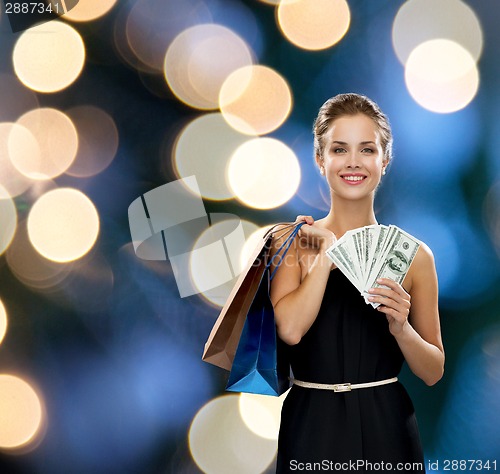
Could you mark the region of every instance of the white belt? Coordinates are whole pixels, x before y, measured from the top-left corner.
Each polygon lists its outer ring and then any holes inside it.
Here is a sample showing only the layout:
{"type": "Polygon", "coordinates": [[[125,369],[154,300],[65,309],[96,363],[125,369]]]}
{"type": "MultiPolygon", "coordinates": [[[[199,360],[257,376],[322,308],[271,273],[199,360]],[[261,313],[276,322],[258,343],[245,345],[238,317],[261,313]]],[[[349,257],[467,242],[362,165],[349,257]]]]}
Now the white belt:
{"type": "Polygon", "coordinates": [[[347,392],[356,389],[374,387],[392,383],[396,382],[398,380],[397,376],[392,378],[373,382],[353,384],[349,383],[335,384],[326,384],[306,382],[299,380],[295,379],[291,379],[292,383],[302,387],[327,390],[332,390],[335,392],[347,392]]]}

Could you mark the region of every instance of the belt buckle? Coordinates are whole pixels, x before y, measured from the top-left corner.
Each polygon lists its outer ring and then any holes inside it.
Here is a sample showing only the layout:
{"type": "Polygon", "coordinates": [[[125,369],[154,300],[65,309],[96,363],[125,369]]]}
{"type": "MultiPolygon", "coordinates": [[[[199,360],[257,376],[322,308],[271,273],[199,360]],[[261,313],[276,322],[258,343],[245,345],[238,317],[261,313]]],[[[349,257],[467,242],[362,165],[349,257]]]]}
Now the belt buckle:
{"type": "Polygon", "coordinates": [[[341,384],[335,384],[333,388],[334,392],[347,392],[351,391],[351,384],[349,383],[345,383],[341,384]]]}

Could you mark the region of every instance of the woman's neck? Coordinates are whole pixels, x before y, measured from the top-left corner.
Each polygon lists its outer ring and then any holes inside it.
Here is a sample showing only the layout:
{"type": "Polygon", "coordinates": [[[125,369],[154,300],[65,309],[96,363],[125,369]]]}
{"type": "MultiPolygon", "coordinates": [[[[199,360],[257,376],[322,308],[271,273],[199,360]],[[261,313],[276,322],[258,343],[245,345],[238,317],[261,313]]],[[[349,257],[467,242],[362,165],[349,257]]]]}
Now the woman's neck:
{"type": "Polygon", "coordinates": [[[327,228],[334,232],[338,239],[349,230],[373,224],[377,224],[377,222],[373,208],[373,200],[371,199],[353,201],[351,200],[341,200],[337,198],[333,199],[329,214],[322,219],[323,225],[327,228]]]}

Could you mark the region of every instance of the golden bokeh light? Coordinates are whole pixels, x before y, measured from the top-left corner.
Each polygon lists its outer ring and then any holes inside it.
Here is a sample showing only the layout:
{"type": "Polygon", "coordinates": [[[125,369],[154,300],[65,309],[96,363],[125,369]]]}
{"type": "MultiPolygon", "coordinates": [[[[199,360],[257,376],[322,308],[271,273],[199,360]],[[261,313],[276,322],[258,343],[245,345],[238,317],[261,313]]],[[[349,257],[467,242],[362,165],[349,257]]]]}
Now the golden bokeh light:
{"type": "MultiPolygon", "coordinates": [[[[246,264],[248,259],[244,260],[242,256],[246,245],[246,235],[253,233],[258,226],[248,221],[241,220],[236,216],[228,215],[223,220],[215,222],[198,238],[195,246],[196,250],[191,253],[189,264],[190,277],[194,285],[199,291],[199,296],[213,305],[221,307],[225,304],[238,276],[246,264]]],[[[212,218],[222,216],[215,214],[212,218]]]]}
{"type": "Polygon", "coordinates": [[[8,141],[8,152],[11,162],[17,170],[28,178],[33,180],[40,179],[45,179],[49,177],[39,172],[43,167],[40,147],[36,137],[32,134],[30,130],[22,125],[14,123],[10,131],[8,141]]]}
{"type": "Polygon", "coordinates": [[[479,73],[475,61],[468,51],[458,44],[449,40],[438,39],[425,42],[413,50],[408,59],[405,70],[405,79],[408,90],[415,101],[428,110],[439,113],[451,113],[464,108],[470,103],[476,94],[479,86],[479,73]]]}
{"type": "Polygon", "coordinates": [[[39,92],[48,93],[56,92],[65,89],[78,78],[83,68],[85,60],[85,49],[83,41],[79,33],[71,26],[61,22],[52,20],[30,28],[22,33],[15,45],[13,53],[13,62],[16,75],[24,85],[39,92]]]}
{"type": "Polygon", "coordinates": [[[9,143],[9,152],[12,162],[17,169],[29,178],[42,180],[59,176],[69,168],[76,156],[78,148],[78,135],[74,125],[67,115],[55,109],[49,108],[39,108],[26,113],[18,119],[17,124],[22,126],[13,128],[10,134],[9,143]]]}
{"type": "Polygon", "coordinates": [[[274,224],[269,225],[261,227],[259,227],[254,224],[247,227],[246,235],[249,235],[242,250],[240,256],[240,267],[243,268],[248,264],[249,260],[255,251],[256,247],[262,245],[263,238],[265,234],[274,224]]]}
{"type": "Polygon", "coordinates": [[[32,181],[18,170],[13,164],[10,155],[9,144],[12,130],[17,126],[13,123],[0,123],[0,183],[11,197],[17,196],[25,192],[31,185],[32,181]]]}
{"type": "Polygon", "coordinates": [[[253,64],[252,54],[245,42],[233,31],[221,25],[207,24],[192,27],[184,31],[176,37],[169,47],[165,57],[164,72],[167,83],[174,94],[183,102],[192,107],[200,109],[217,109],[220,89],[228,75],[237,69],[253,64]]]}
{"type": "Polygon", "coordinates": [[[16,231],[17,225],[17,213],[15,204],[6,189],[0,184],[0,255],[4,253],[11,243],[16,231]]]}
{"type": "Polygon", "coordinates": [[[285,203],[295,194],[300,183],[301,173],[298,159],[292,150],[279,140],[265,137],[249,140],[238,148],[232,157],[228,169],[227,177],[229,185],[237,199],[248,206],[260,209],[269,209],[277,207],[285,203]]]}
{"type": "Polygon", "coordinates": [[[66,112],[76,128],[78,135],[78,148],[75,159],[66,171],[66,174],[82,178],[96,175],[101,172],[109,166],[116,155],[119,141],[118,131],[114,121],[111,116],[98,107],[92,106],[79,106],[68,110],[66,112]]]}
{"type": "Polygon", "coordinates": [[[0,300],[0,344],[4,338],[5,334],[6,334],[8,322],[7,317],[7,313],[4,305],[1,299],[0,300]]]}
{"type": "Polygon", "coordinates": [[[214,399],[208,403],[197,413],[192,422],[189,432],[189,443],[192,457],[201,470],[207,474],[253,474],[265,471],[273,460],[277,449],[277,442],[257,435],[246,426],[241,417],[239,409],[239,395],[230,394],[214,399]]]}
{"type": "Polygon", "coordinates": [[[166,52],[169,45],[177,35],[188,28],[199,24],[212,22],[212,15],[204,2],[197,0],[184,0],[180,2],[176,0],[137,0],[129,12],[126,24],[126,35],[129,47],[140,61],[153,70],[162,71],[166,52]]]}
{"type": "Polygon", "coordinates": [[[239,403],[239,409],[243,420],[249,429],[260,436],[267,439],[277,440],[278,438],[281,416],[281,409],[285,398],[289,391],[278,397],[254,394],[246,393],[241,393],[239,403]]]}
{"type": "Polygon", "coordinates": [[[78,259],[87,253],[94,245],[99,232],[99,218],[96,208],[89,198],[79,190],[68,188],[60,188],[48,192],[40,197],[31,208],[28,218],[28,233],[31,243],[40,254],[46,258],[58,262],[66,262],[78,259]]]}
{"type": "Polygon", "coordinates": [[[350,11],[348,3],[344,0],[280,0],[277,10],[277,21],[285,37],[292,43],[301,48],[308,50],[321,50],[331,47],[343,38],[349,28],[350,22],[350,11]]]}
{"type": "Polygon", "coordinates": [[[281,126],[287,118],[290,113],[292,105],[292,96],[289,86],[282,76],[272,69],[261,65],[242,67],[229,75],[222,86],[219,99],[219,106],[226,121],[234,128],[243,133],[251,135],[260,135],[269,133],[281,126]]]}
{"type": "Polygon", "coordinates": [[[459,0],[441,0],[437,2],[433,0],[408,0],[402,4],[394,20],[392,32],[393,47],[400,62],[404,65],[412,51],[420,44],[430,40],[441,39],[451,40],[459,44],[468,51],[477,62],[482,52],[483,42],[482,28],[474,11],[465,3],[459,0]]]}
{"type": "Polygon", "coordinates": [[[70,273],[73,263],[59,263],[45,258],[37,252],[30,242],[26,226],[26,221],[21,221],[18,226],[15,238],[6,253],[6,258],[9,268],[15,277],[24,284],[39,291],[48,291],[52,292],[56,288],[67,278],[70,273]]]}
{"type": "Polygon", "coordinates": [[[39,396],[31,385],[21,378],[10,374],[0,374],[0,449],[11,449],[20,448],[32,442],[36,436],[42,425],[43,419],[43,411],[42,402],[39,396]]]}
{"type": "Polygon", "coordinates": [[[77,22],[85,22],[94,20],[103,16],[111,10],[117,2],[117,0],[80,0],[76,5],[64,14],[64,19],[68,19],[77,22]]]}
{"type": "Polygon", "coordinates": [[[179,178],[184,178],[195,175],[200,192],[203,197],[214,200],[223,200],[232,198],[233,194],[226,182],[224,176],[231,157],[237,148],[248,140],[248,135],[244,135],[228,125],[220,113],[213,113],[203,115],[195,119],[184,128],[179,135],[174,148],[174,167],[179,178]]]}

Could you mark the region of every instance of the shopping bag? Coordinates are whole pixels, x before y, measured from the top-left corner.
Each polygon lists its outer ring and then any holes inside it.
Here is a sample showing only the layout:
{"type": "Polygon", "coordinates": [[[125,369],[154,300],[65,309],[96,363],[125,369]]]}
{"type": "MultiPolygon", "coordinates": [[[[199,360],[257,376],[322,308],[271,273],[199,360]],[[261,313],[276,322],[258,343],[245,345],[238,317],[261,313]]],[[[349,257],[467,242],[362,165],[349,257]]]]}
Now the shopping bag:
{"type": "Polygon", "coordinates": [[[270,258],[267,262],[254,298],[248,311],[235,356],[226,389],[232,391],[278,396],[285,392],[289,387],[289,366],[286,354],[285,344],[277,336],[273,308],[269,294],[271,280],[285,256],[295,236],[303,223],[297,225],[273,258],[278,257],[273,273],[270,272],[270,258]]]}
{"type": "Polygon", "coordinates": [[[296,223],[280,223],[271,227],[264,235],[254,250],[246,266],[241,273],[213,327],[205,346],[202,359],[207,362],[230,371],[245,321],[247,315],[258,288],[261,283],[267,264],[272,243],[273,236],[283,237],[291,234],[296,227],[296,223]]]}

